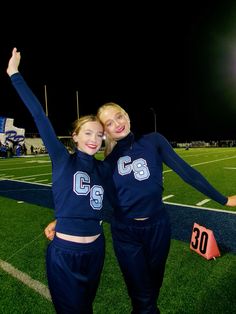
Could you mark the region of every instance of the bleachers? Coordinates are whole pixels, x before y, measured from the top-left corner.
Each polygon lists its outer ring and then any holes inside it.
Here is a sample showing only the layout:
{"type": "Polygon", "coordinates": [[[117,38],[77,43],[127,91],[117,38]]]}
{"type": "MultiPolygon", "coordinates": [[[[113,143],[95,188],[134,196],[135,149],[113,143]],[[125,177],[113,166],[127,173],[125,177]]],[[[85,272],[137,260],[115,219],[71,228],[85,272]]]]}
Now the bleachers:
{"type": "Polygon", "coordinates": [[[27,154],[38,154],[45,153],[45,147],[43,142],[41,138],[25,138],[25,143],[27,151],[27,154]]]}

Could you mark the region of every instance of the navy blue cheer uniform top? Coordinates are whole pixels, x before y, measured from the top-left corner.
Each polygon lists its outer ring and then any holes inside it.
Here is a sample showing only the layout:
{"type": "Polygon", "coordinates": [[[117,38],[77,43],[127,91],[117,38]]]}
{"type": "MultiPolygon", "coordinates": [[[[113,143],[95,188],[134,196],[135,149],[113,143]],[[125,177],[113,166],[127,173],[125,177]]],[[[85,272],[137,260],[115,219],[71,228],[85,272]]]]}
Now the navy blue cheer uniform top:
{"type": "Polygon", "coordinates": [[[108,170],[102,162],[89,155],[78,150],[74,154],[70,154],[62,143],[58,139],[50,122],[45,114],[41,105],[19,72],[11,76],[11,80],[14,87],[32,115],[39,131],[41,137],[47,149],[52,162],[52,189],[55,208],[55,216],[57,220],[56,229],[57,232],[78,236],[91,236],[102,232],[101,221],[103,217],[104,185],[104,177],[108,170]]]}
{"type": "Polygon", "coordinates": [[[110,164],[113,169],[113,178],[118,198],[118,205],[119,211],[115,210],[115,216],[123,218],[139,218],[155,216],[158,210],[163,208],[162,196],[163,188],[163,163],[177,173],[184,181],[192,186],[196,189],[217,202],[223,205],[227,202],[227,198],[220,193],[213,187],[209,183],[200,173],[189,165],[182,159],[178,155],[173,149],[165,137],[158,133],[151,133],[136,139],[132,132],[123,139],[118,141],[112,152],[106,157],[105,161],[110,164]]]}

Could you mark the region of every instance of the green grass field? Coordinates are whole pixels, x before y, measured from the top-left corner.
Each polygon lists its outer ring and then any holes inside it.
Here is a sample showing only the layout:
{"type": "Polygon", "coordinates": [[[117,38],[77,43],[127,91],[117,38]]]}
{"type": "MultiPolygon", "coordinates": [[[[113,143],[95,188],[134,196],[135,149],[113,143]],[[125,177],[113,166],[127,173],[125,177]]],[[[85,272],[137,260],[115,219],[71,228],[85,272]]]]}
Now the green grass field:
{"type": "MultiPolygon", "coordinates": [[[[0,201],[0,306],[0,313],[8,314],[17,313],[55,313],[51,302],[47,296],[47,282],[45,272],[45,252],[48,242],[43,233],[44,228],[53,218],[53,209],[39,206],[1,196],[0,201]]],[[[236,254],[222,252],[221,256],[215,260],[207,260],[190,250],[188,243],[172,239],[170,253],[168,258],[164,281],[158,303],[162,314],[173,313],[236,313],[236,254]]],[[[236,194],[236,148],[199,148],[186,151],[178,148],[177,153],[198,170],[220,191],[226,195],[236,194]]],[[[106,239],[106,256],[104,269],[94,306],[94,314],[128,314],[131,310],[130,303],[124,283],[113,252],[111,237],[108,223],[104,223],[104,228],[106,239]]],[[[35,157],[4,159],[0,159],[0,180],[7,179],[49,185],[51,184],[51,164],[47,156],[33,156],[35,157]]],[[[181,204],[195,205],[207,198],[186,184],[172,171],[164,166],[164,197],[174,195],[165,201],[181,204]]],[[[204,207],[228,210],[230,209],[212,201],[203,204],[204,207]]],[[[236,211],[236,207],[229,210],[236,211]]]]}

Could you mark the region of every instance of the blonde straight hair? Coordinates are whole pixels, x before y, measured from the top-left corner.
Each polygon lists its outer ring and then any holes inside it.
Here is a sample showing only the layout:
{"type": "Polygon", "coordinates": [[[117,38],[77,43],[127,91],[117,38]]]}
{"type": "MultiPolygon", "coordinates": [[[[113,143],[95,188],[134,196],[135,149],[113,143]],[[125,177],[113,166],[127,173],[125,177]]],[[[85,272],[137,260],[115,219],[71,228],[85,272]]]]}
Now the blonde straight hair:
{"type": "MultiPolygon", "coordinates": [[[[128,117],[129,117],[127,112],[119,105],[116,103],[112,102],[108,102],[99,107],[99,108],[97,112],[97,116],[99,119],[102,124],[102,122],[100,119],[101,114],[108,108],[115,108],[119,110],[122,113],[128,117]]],[[[110,154],[117,142],[111,138],[106,134],[105,137],[105,148],[104,153],[105,157],[110,154]]]]}

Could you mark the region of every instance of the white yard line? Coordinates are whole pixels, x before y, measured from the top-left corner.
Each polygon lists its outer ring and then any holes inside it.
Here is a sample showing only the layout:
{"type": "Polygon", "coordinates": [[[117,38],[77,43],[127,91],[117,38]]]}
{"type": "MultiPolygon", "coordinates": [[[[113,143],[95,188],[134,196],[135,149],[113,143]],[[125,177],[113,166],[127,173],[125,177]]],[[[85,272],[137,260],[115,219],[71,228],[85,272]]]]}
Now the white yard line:
{"type": "Polygon", "coordinates": [[[34,161],[36,160],[32,160],[30,161],[26,161],[26,163],[51,163],[51,161],[49,160],[40,160],[34,161]]]}
{"type": "Polygon", "coordinates": [[[43,180],[38,180],[34,182],[37,183],[48,181],[48,179],[41,179],[43,180]]]}
{"type": "Polygon", "coordinates": [[[210,161],[200,163],[194,164],[193,163],[192,167],[200,165],[212,163],[222,161],[236,158],[236,156],[230,156],[232,157],[227,157],[223,158],[210,161]]]}
{"type": "Polygon", "coordinates": [[[193,205],[177,203],[169,202],[163,202],[170,205],[174,205],[184,207],[196,208],[197,209],[212,211],[225,213],[234,214],[236,215],[236,212],[234,211],[224,210],[212,208],[205,207],[201,207],[193,205]]]}
{"type": "Polygon", "coordinates": [[[22,179],[29,178],[33,176],[35,177],[49,175],[53,174],[50,172],[48,173],[38,174],[23,176],[17,177],[17,176],[13,179],[17,180],[22,179]]]}
{"type": "Polygon", "coordinates": [[[44,234],[42,233],[41,233],[32,240],[24,245],[4,261],[0,258],[0,267],[6,272],[23,283],[27,286],[35,291],[50,301],[51,301],[51,298],[49,290],[47,286],[36,280],[32,278],[27,274],[19,270],[13,266],[9,263],[8,262],[12,257],[16,255],[21,251],[25,249],[25,248],[33,243],[44,234]]]}
{"type": "Polygon", "coordinates": [[[6,272],[23,283],[24,284],[35,291],[48,300],[51,301],[51,298],[49,290],[47,286],[36,280],[35,280],[28,275],[26,273],[22,272],[10,264],[0,259],[0,267],[6,272]]]}
{"type": "Polygon", "coordinates": [[[6,175],[3,177],[8,178],[13,178],[15,176],[13,175],[6,175]]]}
{"type": "MultiPolygon", "coordinates": [[[[193,167],[206,164],[217,162],[230,159],[236,158],[236,156],[230,156],[232,157],[223,158],[210,161],[199,163],[191,165],[193,167]]],[[[163,173],[171,172],[174,170],[170,169],[168,170],[164,170],[163,173]]]]}
{"type": "Polygon", "coordinates": [[[46,184],[33,182],[21,181],[22,180],[10,179],[9,180],[7,179],[5,180],[10,181],[17,182],[30,184],[37,185],[47,186],[51,186],[51,182],[50,184],[46,184]]]}
{"type": "Polygon", "coordinates": [[[162,198],[163,201],[170,198],[174,197],[174,195],[168,195],[162,198]]]}
{"type": "MultiPolygon", "coordinates": [[[[26,167],[21,167],[9,168],[1,169],[1,171],[18,170],[25,169],[32,169],[32,165],[31,167],[29,166],[26,167]]],[[[34,167],[37,168],[48,167],[52,165],[38,165],[34,167]]]]}
{"type": "MultiPolygon", "coordinates": [[[[37,239],[43,234],[41,232],[37,237],[25,245],[13,254],[5,261],[4,261],[0,259],[0,267],[6,272],[12,276],[17,279],[30,288],[35,291],[48,300],[51,301],[51,298],[49,290],[47,286],[36,280],[35,280],[25,273],[19,270],[7,262],[9,259],[10,259],[21,251],[27,246],[33,242],[37,239]]],[[[185,207],[189,207],[206,210],[225,213],[236,214],[236,212],[233,212],[224,210],[209,208],[183,204],[178,203],[164,202],[165,203],[171,205],[173,205],[185,207]]],[[[169,195],[164,198],[169,198],[173,196],[174,195],[169,195]]]]}
{"type": "Polygon", "coordinates": [[[202,205],[207,203],[208,202],[212,200],[210,199],[205,199],[201,201],[196,204],[196,206],[202,206],[202,205]]]}

